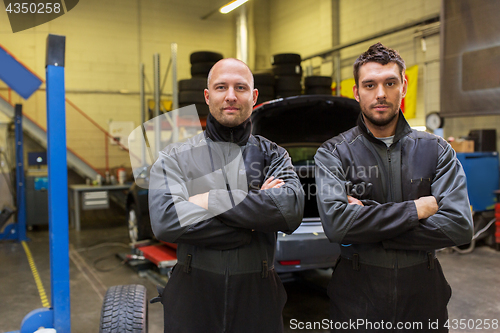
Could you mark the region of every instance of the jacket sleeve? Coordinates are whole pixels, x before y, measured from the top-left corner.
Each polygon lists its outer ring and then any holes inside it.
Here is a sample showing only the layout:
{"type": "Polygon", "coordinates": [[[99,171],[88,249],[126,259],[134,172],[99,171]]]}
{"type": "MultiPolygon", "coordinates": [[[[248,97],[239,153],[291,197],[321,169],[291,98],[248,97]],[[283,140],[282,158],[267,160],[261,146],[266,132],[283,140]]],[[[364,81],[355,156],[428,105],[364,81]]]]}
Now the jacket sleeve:
{"type": "Polygon", "coordinates": [[[232,191],[222,190],[211,190],[209,194],[209,211],[215,215],[228,226],[250,229],[263,232],[275,232],[280,231],[291,234],[300,224],[302,220],[304,207],[304,193],[299,179],[293,168],[290,157],[285,149],[277,146],[270,151],[271,157],[270,166],[265,176],[266,179],[272,176],[284,180],[284,185],[280,188],[275,188],[264,190],[252,190],[247,193],[237,190],[232,191]],[[231,207],[230,195],[240,198],[237,205],[231,207]]]}
{"type": "Polygon", "coordinates": [[[232,227],[223,223],[206,210],[188,201],[189,195],[182,177],[182,173],[175,159],[160,151],[160,157],[151,168],[149,188],[149,207],[152,230],[159,240],[176,243],[186,243],[221,250],[232,249],[250,243],[251,239],[251,231],[246,229],[232,227]]]}
{"type": "Polygon", "coordinates": [[[438,164],[436,170],[436,175],[431,185],[431,194],[436,198],[439,208],[437,213],[426,219],[422,219],[417,227],[394,238],[383,242],[384,247],[390,249],[404,249],[427,250],[466,244],[471,241],[473,233],[473,225],[466,183],[466,177],[462,167],[456,156],[455,152],[448,143],[442,142],[440,146],[441,153],[438,159],[438,164]]]}
{"type": "Polygon", "coordinates": [[[347,244],[375,243],[394,237],[418,226],[418,217],[414,201],[407,201],[399,203],[392,203],[378,204],[374,201],[366,202],[371,205],[360,206],[362,205],[349,204],[347,198],[345,173],[342,169],[342,163],[335,151],[331,151],[324,147],[320,147],[315,155],[316,171],[317,201],[320,216],[325,233],[331,242],[347,244]]]}

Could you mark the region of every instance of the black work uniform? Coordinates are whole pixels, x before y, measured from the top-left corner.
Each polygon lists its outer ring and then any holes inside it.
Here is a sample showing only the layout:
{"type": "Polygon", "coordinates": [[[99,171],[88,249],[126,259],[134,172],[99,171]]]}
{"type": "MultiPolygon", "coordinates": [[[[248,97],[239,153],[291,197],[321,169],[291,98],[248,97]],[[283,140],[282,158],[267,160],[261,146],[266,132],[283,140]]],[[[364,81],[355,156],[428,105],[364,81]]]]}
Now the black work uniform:
{"type": "Polygon", "coordinates": [[[335,268],[328,290],[331,300],[330,317],[335,332],[448,332],[444,325],[447,319],[447,304],[452,292],[435,257],[435,249],[469,243],[472,236],[472,218],[467,194],[465,174],[451,146],[440,137],[411,129],[400,111],[393,143],[388,146],[369,132],[360,114],[357,126],[324,143],[319,149],[315,157],[318,208],[326,235],[330,240],[341,244],[341,257],[335,268]],[[431,195],[435,197],[439,207],[438,212],[426,219],[419,220],[414,200],[431,195]],[[348,194],[361,200],[364,206],[348,203],[348,194]],[[429,328],[437,322],[440,329],[429,328]],[[358,320],[359,326],[351,325],[358,320]]]}
{"type": "Polygon", "coordinates": [[[206,130],[182,143],[170,145],[161,152],[151,171],[149,194],[149,204],[152,227],[156,237],[164,241],[178,243],[177,251],[178,263],[162,294],[162,301],[164,308],[165,333],[221,333],[225,332],[244,333],[275,333],[283,331],[282,311],[286,300],[286,293],[281,282],[274,269],[274,258],[277,231],[291,233],[301,224],[303,212],[304,197],[299,178],[293,169],[290,158],[285,149],[262,137],[250,135],[251,125],[250,119],[238,126],[231,128],[221,125],[209,114],[206,130]],[[189,197],[209,191],[208,211],[188,201],[189,197]],[[261,190],[262,183],[271,176],[281,179],[285,182],[281,188],[261,190]],[[230,164],[238,167],[227,171],[230,164]],[[248,190],[248,195],[242,191],[242,187],[248,190]]]}

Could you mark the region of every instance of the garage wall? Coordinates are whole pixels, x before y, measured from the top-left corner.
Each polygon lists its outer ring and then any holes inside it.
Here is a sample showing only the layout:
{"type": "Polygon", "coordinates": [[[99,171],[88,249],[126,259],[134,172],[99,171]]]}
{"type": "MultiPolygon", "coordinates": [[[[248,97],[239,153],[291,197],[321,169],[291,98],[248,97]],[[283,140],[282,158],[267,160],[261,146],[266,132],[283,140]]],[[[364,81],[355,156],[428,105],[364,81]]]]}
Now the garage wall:
{"type": "MultiPolygon", "coordinates": [[[[271,0],[270,5],[271,18],[270,23],[270,53],[294,52],[306,56],[330,49],[337,44],[335,30],[338,24],[340,44],[346,43],[393,28],[405,23],[435,14],[440,13],[440,2],[432,0],[407,1],[393,0],[376,1],[368,0],[320,0],[312,2],[299,1],[271,0]],[[337,9],[339,21],[335,22],[337,9]]],[[[417,103],[417,118],[409,120],[411,125],[424,125],[425,114],[439,109],[439,34],[434,34],[426,37],[425,51],[421,44],[421,38],[415,36],[416,30],[411,29],[401,33],[397,33],[380,39],[381,42],[399,51],[409,67],[418,63],[420,69],[419,78],[419,93],[417,103]]],[[[359,54],[363,52],[376,41],[375,40],[345,49],[341,53],[341,79],[352,78],[352,64],[359,54]]],[[[303,67],[311,66],[314,74],[335,75],[332,57],[322,60],[318,58],[302,63],[303,67]]]]}
{"type": "MultiPolygon", "coordinates": [[[[408,119],[411,126],[421,126],[425,124],[425,114],[439,110],[439,34],[434,34],[425,38],[425,48],[422,47],[421,39],[418,35],[416,29],[408,29],[404,31],[393,34],[352,47],[346,49],[341,52],[342,62],[342,79],[352,78],[352,65],[357,57],[371,45],[379,41],[387,46],[398,50],[408,66],[419,65],[419,80],[417,102],[417,113],[415,119],[408,119]]],[[[428,16],[440,13],[440,2],[433,0],[403,1],[393,0],[376,1],[362,0],[356,1],[340,0],[340,32],[341,43],[348,43],[428,16]]]]}
{"type": "Polygon", "coordinates": [[[332,47],[332,0],[318,0],[312,1],[290,0],[270,0],[270,15],[272,19],[270,21],[270,55],[278,53],[298,53],[304,57],[332,47]]]}
{"type": "MultiPolygon", "coordinates": [[[[194,51],[211,50],[220,52],[227,57],[235,55],[234,14],[223,15],[216,13],[205,20],[199,19],[225,1],[215,0],[204,1],[194,0],[175,1],[139,0],[86,0],[79,3],[74,9],[57,19],[37,27],[13,34],[3,4],[0,5],[0,43],[40,76],[45,78],[45,44],[48,33],[66,35],[66,81],[67,97],[97,122],[101,127],[108,129],[109,120],[132,121],[138,127],[140,119],[139,105],[139,63],[145,63],[147,79],[146,90],[151,91],[153,82],[153,53],[160,53],[163,77],[170,57],[170,45],[174,42],[178,44],[178,79],[190,78],[189,54],[194,51]]],[[[81,153],[94,164],[103,159],[96,147],[103,147],[104,137],[94,133],[91,126],[80,116],[71,116],[76,113],[68,107],[68,139],[80,144],[81,153]]],[[[14,97],[13,103],[23,102],[25,112],[45,127],[45,95],[43,91],[36,94],[27,101],[14,97]]],[[[172,85],[170,77],[163,92],[171,93],[172,85]]],[[[0,91],[5,96],[6,92],[0,91]]]]}

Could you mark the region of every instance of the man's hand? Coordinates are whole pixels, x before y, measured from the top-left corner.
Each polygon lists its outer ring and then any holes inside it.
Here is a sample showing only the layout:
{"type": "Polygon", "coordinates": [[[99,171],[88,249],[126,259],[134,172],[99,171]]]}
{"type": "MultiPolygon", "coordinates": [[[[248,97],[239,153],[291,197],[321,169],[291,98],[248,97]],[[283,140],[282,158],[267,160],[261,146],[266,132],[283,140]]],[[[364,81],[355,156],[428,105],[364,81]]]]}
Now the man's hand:
{"type": "Polygon", "coordinates": [[[364,204],[359,200],[358,199],[351,196],[348,196],[348,203],[351,205],[355,204],[357,205],[364,206],[364,204]]]}
{"type": "Polygon", "coordinates": [[[418,215],[418,219],[424,219],[429,217],[433,215],[437,212],[439,208],[436,200],[435,197],[431,196],[425,196],[415,200],[414,200],[416,207],[418,215]]]}
{"type": "Polygon", "coordinates": [[[204,192],[206,193],[203,193],[189,197],[189,202],[193,203],[207,210],[208,210],[208,202],[209,192],[204,192]]]}
{"type": "Polygon", "coordinates": [[[264,190],[272,188],[280,188],[284,183],[284,181],[280,179],[275,179],[272,175],[271,177],[267,179],[264,183],[261,188],[261,190],[264,190]]]}

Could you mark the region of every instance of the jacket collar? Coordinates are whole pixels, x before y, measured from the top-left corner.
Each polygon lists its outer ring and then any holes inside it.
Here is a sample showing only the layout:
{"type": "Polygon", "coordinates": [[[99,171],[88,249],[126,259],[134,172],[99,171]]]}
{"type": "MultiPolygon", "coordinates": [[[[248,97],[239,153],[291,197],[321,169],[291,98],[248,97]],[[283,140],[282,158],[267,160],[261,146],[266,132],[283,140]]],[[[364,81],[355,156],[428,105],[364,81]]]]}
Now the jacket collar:
{"type": "MultiPolygon", "coordinates": [[[[407,135],[411,132],[411,128],[405,118],[400,108],[399,113],[398,122],[396,126],[396,131],[394,137],[394,143],[398,141],[402,138],[407,135]]],[[[362,112],[358,116],[357,124],[366,138],[373,142],[378,144],[383,143],[373,135],[368,129],[365,124],[362,112]]]]}
{"type": "Polygon", "coordinates": [[[206,125],[206,136],[215,142],[230,142],[242,146],[246,144],[250,136],[252,128],[252,123],[250,117],[238,126],[232,127],[227,127],[221,124],[210,113],[207,118],[206,125]]]}

